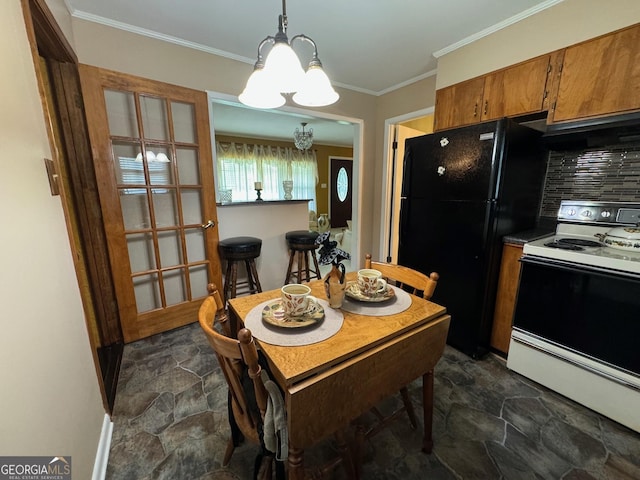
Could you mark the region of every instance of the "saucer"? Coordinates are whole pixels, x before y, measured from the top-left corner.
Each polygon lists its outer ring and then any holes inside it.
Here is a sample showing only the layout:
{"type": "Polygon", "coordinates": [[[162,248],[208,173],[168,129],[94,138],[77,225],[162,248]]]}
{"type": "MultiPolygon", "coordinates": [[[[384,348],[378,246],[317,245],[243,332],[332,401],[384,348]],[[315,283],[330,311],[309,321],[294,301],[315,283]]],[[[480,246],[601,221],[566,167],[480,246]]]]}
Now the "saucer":
{"type": "Polygon", "coordinates": [[[292,317],[285,315],[282,305],[281,299],[277,299],[264,306],[262,313],[262,319],[264,322],[277,327],[290,328],[298,328],[313,325],[323,320],[325,315],[322,306],[314,302],[312,308],[307,312],[300,316],[292,317]]]}
{"type": "Polygon", "coordinates": [[[375,295],[371,296],[364,295],[361,291],[357,282],[348,282],[345,293],[348,297],[355,300],[364,302],[377,303],[387,301],[391,299],[395,296],[395,291],[388,284],[385,292],[376,293],[375,295]]]}

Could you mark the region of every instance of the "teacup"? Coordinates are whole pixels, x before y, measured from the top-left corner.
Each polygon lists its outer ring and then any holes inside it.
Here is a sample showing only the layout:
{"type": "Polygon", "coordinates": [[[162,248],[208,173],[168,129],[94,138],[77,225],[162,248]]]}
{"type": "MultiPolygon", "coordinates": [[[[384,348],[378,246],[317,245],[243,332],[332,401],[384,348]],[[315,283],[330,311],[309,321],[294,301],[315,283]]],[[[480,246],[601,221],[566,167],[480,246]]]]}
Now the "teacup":
{"type": "Polygon", "coordinates": [[[382,274],[380,271],[372,269],[363,269],[358,271],[357,278],[358,287],[363,295],[371,297],[379,293],[385,292],[387,288],[387,283],[382,277],[381,279],[382,274]]]}
{"type": "Polygon", "coordinates": [[[316,308],[318,303],[316,298],[310,294],[311,290],[308,286],[301,284],[287,284],[281,288],[281,293],[282,305],[285,316],[294,317],[302,316],[316,308]]]}

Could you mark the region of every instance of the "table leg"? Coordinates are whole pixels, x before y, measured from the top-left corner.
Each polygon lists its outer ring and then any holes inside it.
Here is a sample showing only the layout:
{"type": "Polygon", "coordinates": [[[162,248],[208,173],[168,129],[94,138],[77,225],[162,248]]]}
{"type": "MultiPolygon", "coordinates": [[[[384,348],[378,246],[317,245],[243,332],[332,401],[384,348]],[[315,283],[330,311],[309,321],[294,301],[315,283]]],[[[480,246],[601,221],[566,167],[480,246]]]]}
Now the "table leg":
{"type": "Polygon", "coordinates": [[[304,480],[305,476],[304,463],[304,450],[295,447],[291,445],[291,442],[289,442],[288,459],[288,474],[287,476],[288,480],[304,480]]]}
{"type": "Polygon", "coordinates": [[[423,446],[422,451],[428,454],[431,453],[433,446],[432,430],[433,422],[433,404],[434,382],[434,372],[432,370],[423,375],[423,406],[424,428],[423,446]]]}

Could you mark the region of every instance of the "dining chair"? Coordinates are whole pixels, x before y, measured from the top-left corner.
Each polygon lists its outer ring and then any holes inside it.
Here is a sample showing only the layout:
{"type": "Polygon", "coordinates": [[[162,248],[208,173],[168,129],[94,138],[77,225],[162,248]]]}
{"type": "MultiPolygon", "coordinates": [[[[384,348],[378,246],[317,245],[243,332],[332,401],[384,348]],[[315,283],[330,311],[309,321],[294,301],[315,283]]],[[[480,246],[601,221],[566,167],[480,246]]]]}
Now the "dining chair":
{"type": "MultiPolygon", "coordinates": [[[[209,295],[203,302],[198,313],[199,323],[216,355],[218,361],[229,388],[229,410],[231,433],[223,458],[223,466],[228,465],[236,447],[245,439],[256,445],[261,445],[260,426],[266,411],[268,394],[261,377],[261,367],[258,360],[258,352],[251,333],[247,328],[239,330],[237,339],[232,338],[230,323],[218,288],[213,284],[208,284],[209,295]],[[247,384],[252,385],[253,389],[246,388],[247,384]]],[[[270,480],[273,472],[273,458],[262,451],[256,460],[262,463],[262,468],[255,468],[261,471],[261,478],[270,480]]],[[[284,477],[284,466],[275,466],[281,470],[284,477]]]]}
{"type": "MultiPolygon", "coordinates": [[[[198,314],[199,323],[214,351],[229,388],[229,421],[231,428],[231,433],[223,459],[223,466],[228,465],[235,449],[246,439],[262,448],[256,459],[253,473],[258,472],[257,478],[261,480],[271,480],[275,466],[276,480],[284,479],[285,473],[284,462],[275,460],[274,452],[266,450],[261,434],[269,396],[262,374],[264,365],[267,371],[266,364],[261,360],[250,329],[243,328],[238,331],[237,339],[233,338],[231,324],[219,291],[215,284],[208,284],[209,294],[200,307],[198,314]]],[[[345,466],[349,478],[357,480],[360,470],[349,450],[343,433],[338,431],[335,435],[338,456],[330,459],[324,464],[313,469],[309,469],[308,478],[318,479],[324,477],[340,464],[345,466]]]]}
{"type": "MultiPolygon", "coordinates": [[[[372,260],[371,254],[366,254],[364,268],[377,270],[381,272],[384,279],[390,284],[428,300],[432,297],[439,279],[439,274],[433,271],[429,276],[405,266],[389,263],[378,262],[372,260]]],[[[408,388],[404,387],[400,390],[403,406],[392,413],[385,416],[375,406],[372,412],[377,418],[377,422],[365,432],[365,436],[370,437],[374,435],[384,428],[387,424],[404,412],[408,415],[412,428],[417,428],[417,421],[414,408],[408,392],[408,388]]]]}

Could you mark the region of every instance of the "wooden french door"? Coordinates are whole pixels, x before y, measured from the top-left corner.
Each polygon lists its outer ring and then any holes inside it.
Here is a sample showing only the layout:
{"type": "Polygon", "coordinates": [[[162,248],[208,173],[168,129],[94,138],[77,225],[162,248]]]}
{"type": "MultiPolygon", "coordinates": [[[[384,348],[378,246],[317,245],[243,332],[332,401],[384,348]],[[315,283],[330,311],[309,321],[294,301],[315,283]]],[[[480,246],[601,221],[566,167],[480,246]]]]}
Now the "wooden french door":
{"type": "Polygon", "coordinates": [[[80,64],[80,74],[94,162],[124,340],[129,342],[190,323],[197,319],[197,310],[207,293],[207,284],[212,281],[221,286],[222,277],[218,252],[218,234],[207,100],[206,93],[80,64]]]}

